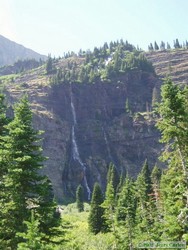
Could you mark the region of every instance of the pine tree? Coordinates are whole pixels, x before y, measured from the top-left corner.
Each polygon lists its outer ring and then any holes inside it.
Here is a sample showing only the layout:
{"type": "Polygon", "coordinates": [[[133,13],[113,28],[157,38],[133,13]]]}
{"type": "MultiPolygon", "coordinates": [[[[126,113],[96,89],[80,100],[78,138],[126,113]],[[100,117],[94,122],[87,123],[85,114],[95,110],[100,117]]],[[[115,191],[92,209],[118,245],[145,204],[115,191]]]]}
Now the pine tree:
{"type": "Polygon", "coordinates": [[[181,48],[181,46],[178,39],[177,38],[174,42],[174,48],[177,49],[181,48]]]}
{"type": "Polygon", "coordinates": [[[154,48],[155,50],[159,50],[159,47],[156,41],[154,43],[154,48]]]}
{"type": "Polygon", "coordinates": [[[111,164],[110,162],[108,171],[107,176],[107,184],[111,182],[114,190],[116,196],[116,191],[120,180],[119,175],[115,166],[112,162],[111,164]]]}
{"type": "Polygon", "coordinates": [[[49,74],[53,73],[53,61],[50,54],[49,56],[48,54],[48,58],[46,64],[46,73],[49,74]]]}
{"type": "Polygon", "coordinates": [[[153,45],[151,42],[149,46],[148,45],[148,50],[151,51],[153,51],[154,50],[153,45]]]}
{"type": "Polygon", "coordinates": [[[167,50],[170,50],[171,48],[170,44],[167,42],[167,50]]]}
{"type": "Polygon", "coordinates": [[[155,165],[153,169],[151,174],[152,188],[153,194],[153,198],[155,201],[155,205],[159,213],[160,213],[160,210],[162,213],[161,208],[162,204],[161,206],[160,195],[160,186],[161,174],[162,174],[160,169],[155,165]]]}
{"type": "Polygon", "coordinates": [[[112,179],[107,185],[106,189],[104,203],[103,201],[102,206],[104,209],[104,219],[105,217],[107,228],[106,226],[106,231],[112,231],[114,235],[116,233],[115,226],[115,206],[117,201],[116,200],[115,191],[113,186],[112,179]]]}
{"type": "Polygon", "coordinates": [[[161,169],[160,169],[155,165],[153,169],[151,174],[152,188],[152,192],[151,196],[152,200],[152,215],[154,220],[152,229],[151,230],[153,236],[154,234],[154,239],[157,240],[159,240],[163,230],[164,230],[163,225],[163,216],[164,212],[163,207],[161,196],[161,176],[162,174],[161,169]]]}
{"type": "MultiPolygon", "coordinates": [[[[5,153],[4,146],[3,141],[4,143],[4,138],[7,132],[7,130],[5,126],[6,125],[8,124],[8,118],[6,116],[6,107],[4,103],[5,99],[4,95],[2,94],[0,94],[0,160],[0,184],[1,186],[3,176],[7,171],[6,167],[3,161],[3,160],[5,153]]],[[[0,187],[0,193],[2,189],[0,187]]]]}
{"type": "Polygon", "coordinates": [[[132,249],[134,234],[135,219],[136,213],[136,199],[134,182],[127,176],[122,190],[119,196],[119,198],[116,212],[117,224],[118,228],[117,231],[118,244],[122,247],[119,249],[132,249]]]}
{"type": "Polygon", "coordinates": [[[164,41],[161,41],[160,48],[160,50],[165,50],[165,45],[164,41]]]}
{"type": "Polygon", "coordinates": [[[22,223],[26,224],[27,227],[26,232],[22,233],[17,233],[18,236],[22,238],[23,238],[23,242],[19,242],[18,246],[17,250],[46,250],[47,248],[42,242],[43,235],[39,230],[39,224],[40,226],[39,220],[35,219],[34,212],[34,210],[32,210],[31,215],[31,221],[25,221],[22,223]]]}
{"type": "Polygon", "coordinates": [[[166,79],[162,87],[161,94],[162,99],[157,110],[158,110],[160,117],[157,123],[157,127],[161,132],[161,142],[166,144],[161,157],[161,159],[169,165],[162,177],[161,184],[161,192],[164,209],[164,224],[163,222],[164,231],[162,237],[172,240],[179,240],[183,237],[187,238],[188,198],[188,174],[187,170],[188,156],[188,133],[187,129],[188,125],[188,91],[187,87],[183,89],[173,83],[170,79],[166,79]]]}
{"type": "Polygon", "coordinates": [[[96,234],[104,230],[105,228],[104,210],[104,209],[101,205],[103,202],[104,201],[102,191],[100,185],[97,183],[95,183],[92,195],[91,206],[90,213],[88,219],[89,229],[92,233],[96,234]]]}
{"type": "Polygon", "coordinates": [[[32,127],[32,113],[27,98],[25,97],[21,99],[19,104],[15,105],[14,112],[15,110],[15,117],[6,127],[8,131],[8,134],[5,138],[3,145],[5,154],[4,153],[4,158],[1,158],[1,164],[4,163],[7,169],[7,172],[4,176],[2,184],[4,192],[3,199],[1,199],[2,219],[0,222],[1,229],[0,230],[0,239],[5,242],[7,242],[7,247],[15,248],[19,238],[16,234],[18,232],[23,232],[25,229],[25,225],[23,225],[23,221],[27,221],[30,216],[30,211],[34,206],[36,209],[36,215],[40,222],[40,229],[46,236],[46,240],[49,239],[51,234],[55,233],[54,227],[58,225],[59,220],[54,218],[55,207],[56,205],[53,201],[52,191],[48,178],[39,174],[39,170],[44,166],[42,164],[45,159],[42,155],[42,150],[39,144],[41,131],[35,131],[32,127]]]}
{"type": "Polygon", "coordinates": [[[136,183],[136,194],[137,200],[136,221],[136,225],[135,229],[136,233],[136,240],[147,240],[151,239],[152,235],[151,234],[151,229],[153,225],[154,221],[153,214],[153,203],[151,193],[152,195],[152,186],[151,179],[150,175],[151,175],[148,165],[147,160],[146,160],[143,165],[142,169],[137,178],[136,183]]]}
{"type": "MultiPolygon", "coordinates": [[[[6,175],[8,171],[8,167],[6,163],[6,154],[7,152],[4,145],[5,139],[6,134],[7,136],[7,132],[6,125],[8,124],[8,120],[6,116],[6,107],[4,103],[5,98],[4,95],[0,94],[0,237],[2,228],[1,230],[4,214],[3,204],[5,197],[5,191],[4,182],[3,184],[5,173],[6,175]]],[[[7,243],[1,236],[0,238],[0,245],[2,249],[6,249],[7,243]]],[[[8,220],[8,216],[7,214],[7,218],[8,220]]]]}
{"type": "Polygon", "coordinates": [[[80,184],[77,188],[76,193],[76,203],[78,211],[79,212],[85,211],[84,210],[84,191],[82,186],[80,184]]]}

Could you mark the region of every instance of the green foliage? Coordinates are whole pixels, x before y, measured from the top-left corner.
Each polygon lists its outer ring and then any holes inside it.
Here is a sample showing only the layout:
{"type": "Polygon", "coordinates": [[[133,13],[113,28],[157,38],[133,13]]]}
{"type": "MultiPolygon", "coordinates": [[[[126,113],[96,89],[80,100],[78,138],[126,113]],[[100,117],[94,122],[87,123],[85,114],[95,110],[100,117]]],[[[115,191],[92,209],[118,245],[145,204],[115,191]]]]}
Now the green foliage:
{"type": "Polygon", "coordinates": [[[152,239],[153,235],[151,234],[151,230],[153,226],[154,222],[154,208],[152,196],[152,191],[151,174],[148,165],[147,160],[146,160],[143,165],[142,169],[137,178],[136,183],[136,195],[137,199],[136,220],[136,225],[135,229],[136,235],[136,240],[142,240],[140,239],[147,240],[152,239]]]}
{"type": "Polygon", "coordinates": [[[155,50],[159,50],[159,47],[156,41],[154,43],[154,48],[155,50]]]}
{"type": "Polygon", "coordinates": [[[110,233],[105,233],[105,234],[100,232],[96,234],[90,232],[88,222],[88,218],[90,214],[89,209],[89,205],[85,203],[84,205],[86,209],[85,210],[84,212],[80,213],[77,211],[76,204],[70,204],[66,207],[64,207],[63,218],[63,226],[65,230],[65,240],[60,247],[60,249],[67,250],[73,249],[74,250],[85,250],[89,249],[94,250],[110,250],[114,249],[114,236],[110,233]]]}
{"type": "Polygon", "coordinates": [[[103,202],[104,201],[102,191],[98,183],[95,183],[92,195],[91,206],[89,215],[88,220],[89,229],[92,233],[96,234],[102,231],[104,231],[105,227],[104,213],[104,209],[101,205],[103,202]]]}
{"type": "Polygon", "coordinates": [[[141,51],[136,49],[133,45],[130,44],[126,41],[121,40],[116,42],[111,42],[109,45],[106,43],[100,48],[95,47],[93,51],[88,50],[87,52],[80,51],[77,56],[75,53],[66,55],[63,61],[63,66],[61,72],[53,70],[52,60],[49,55],[46,65],[47,74],[55,73],[51,78],[51,84],[64,83],[71,83],[75,82],[80,83],[89,83],[91,84],[99,81],[110,82],[111,79],[117,80],[117,77],[121,76],[125,74],[131,70],[140,70],[148,72],[154,73],[154,69],[150,61],[149,62],[141,51]],[[78,55],[80,63],[77,64],[77,59],[78,55]]]}
{"type": "Polygon", "coordinates": [[[111,182],[116,196],[116,191],[120,181],[119,175],[115,166],[112,162],[111,164],[110,162],[107,175],[107,183],[110,183],[111,182]]]}
{"type": "Polygon", "coordinates": [[[171,240],[180,240],[187,232],[187,219],[188,213],[187,209],[188,205],[188,176],[187,172],[188,154],[188,140],[187,142],[188,133],[187,129],[188,125],[188,100],[187,102],[188,91],[187,87],[183,89],[173,83],[170,79],[166,79],[162,88],[161,96],[163,97],[157,109],[160,115],[160,118],[157,123],[157,126],[161,132],[161,142],[165,143],[165,148],[163,153],[161,159],[168,162],[168,168],[162,176],[161,185],[162,202],[164,207],[164,226],[165,230],[163,231],[162,238],[167,238],[171,240]]]}
{"type": "Polygon", "coordinates": [[[13,74],[18,74],[23,72],[29,70],[37,68],[45,63],[42,60],[38,61],[34,59],[30,59],[20,60],[20,59],[17,61],[12,65],[6,65],[2,67],[0,67],[0,75],[8,76],[9,75],[13,77],[17,76],[13,74]]]}
{"type": "Polygon", "coordinates": [[[48,74],[52,74],[54,71],[53,62],[53,58],[52,60],[51,55],[49,55],[46,63],[46,73],[48,74]]]}
{"type": "Polygon", "coordinates": [[[78,212],[80,212],[84,211],[84,191],[82,186],[80,184],[77,188],[76,193],[76,201],[78,212]]]}
{"type": "Polygon", "coordinates": [[[136,210],[136,206],[137,200],[136,202],[135,187],[134,182],[127,175],[125,182],[125,183],[119,196],[119,198],[116,212],[117,224],[118,228],[116,234],[116,236],[118,240],[118,244],[119,248],[117,249],[128,249],[133,244],[134,230],[135,224],[136,210]]]}
{"type": "Polygon", "coordinates": [[[32,210],[31,213],[31,221],[25,221],[22,223],[26,224],[27,228],[27,229],[26,233],[17,233],[18,236],[22,237],[24,242],[19,243],[17,249],[20,250],[38,250],[47,249],[41,242],[43,235],[39,230],[39,221],[35,219],[34,214],[34,210],[32,210]]]}
{"type": "Polygon", "coordinates": [[[58,226],[59,220],[54,217],[56,203],[52,199],[52,192],[51,185],[48,178],[39,174],[39,170],[43,168],[42,162],[46,159],[42,155],[42,149],[39,143],[41,139],[40,140],[41,131],[35,131],[32,127],[32,113],[26,96],[20,100],[20,103],[15,105],[14,109],[15,115],[14,119],[6,125],[7,133],[3,138],[1,145],[2,147],[0,157],[0,165],[4,165],[4,173],[1,184],[3,192],[0,198],[1,213],[0,230],[0,238],[7,243],[7,247],[11,247],[14,249],[19,241],[19,237],[16,232],[24,232],[26,228],[22,221],[28,221],[30,216],[30,208],[31,210],[34,206],[36,210],[36,217],[40,222],[40,230],[45,236],[45,240],[50,240],[50,237],[56,232],[54,227],[58,226]]]}

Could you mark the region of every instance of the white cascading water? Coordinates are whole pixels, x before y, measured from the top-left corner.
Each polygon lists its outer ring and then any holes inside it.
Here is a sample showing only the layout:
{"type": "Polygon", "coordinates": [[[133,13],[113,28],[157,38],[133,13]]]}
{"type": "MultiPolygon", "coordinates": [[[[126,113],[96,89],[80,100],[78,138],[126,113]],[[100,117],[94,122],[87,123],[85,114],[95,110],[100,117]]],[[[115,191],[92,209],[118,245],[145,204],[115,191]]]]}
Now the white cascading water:
{"type": "Polygon", "coordinates": [[[111,154],[109,145],[106,133],[104,127],[102,127],[103,131],[104,138],[107,150],[108,154],[108,156],[111,162],[113,162],[113,160],[111,154]]]}
{"type": "Polygon", "coordinates": [[[75,131],[75,127],[77,123],[76,116],[75,108],[74,105],[72,95],[72,91],[71,93],[71,109],[73,118],[72,135],[72,144],[73,158],[76,162],[77,160],[81,166],[83,170],[83,174],[84,184],[87,191],[88,196],[88,200],[90,200],[91,196],[91,191],[89,187],[86,175],[86,166],[82,161],[80,157],[79,152],[78,146],[76,140],[75,131]]]}

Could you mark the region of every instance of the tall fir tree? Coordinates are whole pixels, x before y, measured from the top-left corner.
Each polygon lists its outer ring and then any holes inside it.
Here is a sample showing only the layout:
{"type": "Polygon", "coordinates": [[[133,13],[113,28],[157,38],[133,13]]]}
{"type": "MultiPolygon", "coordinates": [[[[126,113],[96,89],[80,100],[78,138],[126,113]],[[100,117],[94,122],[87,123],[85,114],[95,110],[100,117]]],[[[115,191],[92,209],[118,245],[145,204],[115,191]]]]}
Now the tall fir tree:
{"type": "Polygon", "coordinates": [[[39,220],[35,219],[34,212],[34,210],[32,210],[31,213],[31,220],[29,221],[25,221],[22,223],[26,224],[27,228],[26,232],[22,233],[17,233],[19,237],[23,238],[23,242],[19,242],[17,250],[31,250],[29,249],[36,250],[43,250],[50,249],[46,247],[48,246],[44,246],[44,243],[42,243],[42,239],[43,235],[39,230],[39,224],[40,226],[39,220]]]}
{"type": "Polygon", "coordinates": [[[116,194],[117,188],[119,184],[120,180],[120,178],[116,168],[114,164],[112,163],[110,163],[109,166],[107,176],[107,184],[111,182],[112,184],[113,190],[114,188],[115,196],[116,194]]]}
{"type": "Polygon", "coordinates": [[[102,231],[104,231],[105,227],[104,210],[104,208],[100,205],[102,204],[104,200],[101,188],[99,184],[97,183],[95,183],[92,195],[91,206],[91,207],[88,219],[89,229],[92,233],[96,234],[102,231]]]}
{"type": "Polygon", "coordinates": [[[154,48],[155,50],[159,50],[159,47],[156,41],[154,43],[154,48]]]}
{"type": "Polygon", "coordinates": [[[136,204],[135,185],[132,179],[128,176],[127,175],[125,182],[125,183],[120,194],[119,195],[118,203],[116,212],[117,224],[117,231],[116,236],[118,240],[118,249],[132,249],[133,247],[134,229],[135,225],[136,209],[136,204]]]}
{"type": "Polygon", "coordinates": [[[7,172],[4,176],[1,185],[3,186],[4,194],[0,204],[2,209],[1,213],[2,219],[0,222],[1,229],[0,230],[0,238],[7,248],[10,247],[14,250],[19,240],[19,238],[16,233],[18,232],[22,232],[26,229],[22,221],[27,221],[30,217],[30,211],[34,206],[36,210],[36,215],[40,222],[40,231],[46,235],[46,240],[50,240],[51,235],[55,232],[54,227],[58,226],[59,220],[54,217],[56,204],[53,200],[52,190],[48,178],[39,174],[39,170],[43,169],[43,162],[46,158],[42,156],[42,149],[39,143],[41,139],[40,140],[41,131],[35,131],[32,126],[32,114],[27,97],[24,97],[14,108],[15,114],[14,119],[6,126],[8,133],[4,140],[3,146],[5,155],[0,159],[7,168],[7,172]]]}
{"type": "Polygon", "coordinates": [[[183,89],[173,83],[170,79],[166,79],[162,87],[161,94],[162,100],[157,109],[160,116],[157,123],[157,127],[161,132],[161,142],[165,144],[164,150],[162,153],[161,160],[168,163],[168,167],[162,177],[161,184],[161,192],[164,209],[164,230],[162,238],[167,238],[171,240],[179,240],[184,239],[188,240],[187,227],[188,219],[188,170],[187,172],[188,164],[188,129],[187,131],[188,123],[188,89],[187,87],[183,89]]]}
{"type": "Polygon", "coordinates": [[[102,206],[104,209],[104,219],[105,217],[107,228],[106,226],[106,231],[112,231],[114,235],[115,233],[115,215],[116,199],[115,192],[113,184],[112,179],[108,182],[106,189],[104,203],[103,201],[102,206]]]}
{"type": "Polygon", "coordinates": [[[146,160],[143,165],[142,169],[137,178],[136,183],[136,194],[137,200],[136,221],[136,225],[135,229],[136,235],[136,241],[143,240],[150,240],[152,236],[150,231],[152,227],[154,222],[153,213],[153,206],[152,195],[151,197],[152,191],[151,174],[149,169],[147,160],[146,160]]]}
{"type": "Polygon", "coordinates": [[[80,184],[77,188],[76,193],[76,203],[78,211],[79,212],[85,211],[84,210],[84,191],[82,186],[80,184]]]}
{"type": "MultiPolygon", "coordinates": [[[[7,151],[6,152],[5,145],[5,136],[7,135],[7,131],[6,126],[8,124],[8,120],[6,116],[6,111],[7,107],[5,105],[5,96],[2,94],[0,94],[0,227],[1,227],[4,216],[4,212],[3,205],[5,197],[5,189],[4,182],[3,184],[5,174],[7,174],[8,170],[8,165],[6,164],[6,160],[5,156],[7,151]]],[[[6,243],[3,238],[0,237],[0,245],[2,249],[6,249],[6,243]]],[[[7,220],[8,218],[8,213],[7,215],[7,220]]],[[[1,233],[1,228],[0,231],[1,233]]]]}

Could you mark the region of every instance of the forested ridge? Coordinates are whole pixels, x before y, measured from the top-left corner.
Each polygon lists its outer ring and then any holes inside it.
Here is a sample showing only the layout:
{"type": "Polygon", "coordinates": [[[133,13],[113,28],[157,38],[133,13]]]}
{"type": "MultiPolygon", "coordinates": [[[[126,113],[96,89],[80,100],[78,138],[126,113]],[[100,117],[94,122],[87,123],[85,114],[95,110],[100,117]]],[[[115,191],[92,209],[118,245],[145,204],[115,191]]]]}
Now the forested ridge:
{"type": "MultiPolygon", "coordinates": [[[[38,173],[44,168],[46,159],[42,153],[41,143],[43,135],[41,131],[33,129],[32,120],[32,112],[26,95],[13,107],[13,117],[8,116],[6,99],[2,94],[0,100],[0,163],[1,167],[0,178],[0,245],[2,249],[110,249],[139,249],[139,245],[143,242],[182,241],[188,242],[188,186],[187,182],[188,144],[187,140],[188,134],[188,87],[175,84],[170,78],[165,78],[161,88],[161,97],[153,102],[153,109],[148,110],[148,116],[156,121],[156,126],[162,135],[160,141],[163,145],[160,161],[164,162],[164,168],[150,165],[146,158],[139,174],[134,178],[127,172],[120,173],[113,162],[109,163],[106,179],[107,184],[104,193],[100,184],[96,182],[91,189],[92,193],[90,202],[85,203],[83,183],[78,186],[75,194],[76,204],[58,205],[53,196],[53,191],[50,180],[45,176],[38,173]]],[[[152,64],[148,62],[142,51],[126,42],[121,41],[116,43],[106,44],[99,49],[95,48],[92,53],[80,51],[79,55],[67,54],[64,59],[53,59],[49,56],[45,66],[45,73],[48,77],[50,86],[62,84],[85,83],[91,84],[98,81],[110,84],[111,80],[120,81],[119,76],[130,71],[143,71],[155,74],[152,64]],[[71,60],[73,55],[76,60],[71,60]],[[63,67],[58,66],[63,62],[63,67]]],[[[125,112],[132,116],[132,112],[128,102],[125,106],[125,112]]]]}

